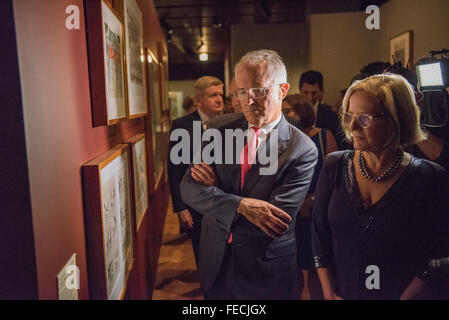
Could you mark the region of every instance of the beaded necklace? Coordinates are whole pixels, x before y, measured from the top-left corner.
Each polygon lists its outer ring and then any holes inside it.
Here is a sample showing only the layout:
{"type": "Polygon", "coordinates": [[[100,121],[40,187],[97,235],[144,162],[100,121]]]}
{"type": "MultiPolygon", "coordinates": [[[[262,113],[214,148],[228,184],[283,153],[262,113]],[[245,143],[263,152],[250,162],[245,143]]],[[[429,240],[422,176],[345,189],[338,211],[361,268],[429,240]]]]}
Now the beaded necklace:
{"type": "Polygon", "coordinates": [[[390,177],[390,176],[394,175],[399,168],[403,158],[404,154],[404,150],[400,147],[397,151],[395,157],[395,158],[389,168],[388,168],[382,173],[378,176],[373,176],[368,172],[366,164],[366,160],[364,156],[362,151],[360,151],[358,162],[360,171],[365,178],[373,182],[378,182],[383,181],[390,177]]]}

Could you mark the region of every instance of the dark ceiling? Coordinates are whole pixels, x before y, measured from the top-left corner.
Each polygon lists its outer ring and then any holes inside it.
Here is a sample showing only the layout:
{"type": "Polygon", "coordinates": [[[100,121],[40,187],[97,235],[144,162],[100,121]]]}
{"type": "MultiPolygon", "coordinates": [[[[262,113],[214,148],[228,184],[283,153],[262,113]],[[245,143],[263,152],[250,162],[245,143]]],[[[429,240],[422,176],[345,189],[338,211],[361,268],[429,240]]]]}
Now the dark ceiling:
{"type": "Polygon", "coordinates": [[[232,24],[278,23],[304,22],[308,13],[322,13],[364,10],[368,4],[380,4],[386,1],[363,0],[245,0],[154,0],[156,9],[169,44],[168,47],[170,63],[193,63],[198,61],[198,53],[203,51],[209,53],[209,61],[223,61],[229,37],[229,29],[232,24]]]}

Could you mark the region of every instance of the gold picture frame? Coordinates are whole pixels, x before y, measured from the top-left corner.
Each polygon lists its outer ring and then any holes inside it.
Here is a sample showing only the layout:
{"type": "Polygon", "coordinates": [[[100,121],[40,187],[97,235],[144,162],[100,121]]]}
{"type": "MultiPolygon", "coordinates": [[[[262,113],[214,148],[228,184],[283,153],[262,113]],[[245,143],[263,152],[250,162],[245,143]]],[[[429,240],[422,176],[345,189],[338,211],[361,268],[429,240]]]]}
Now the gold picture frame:
{"type": "Polygon", "coordinates": [[[131,182],[129,148],[128,144],[119,144],[107,152],[87,163],[82,167],[84,191],[86,234],[90,295],[91,299],[116,300],[124,299],[129,276],[134,262],[134,244],[133,221],[131,213],[131,182]]]}
{"type": "Polygon", "coordinates": [[[413,64],[413,29],[408,31],[404,32],[391,38],[389,42],[390,58],[390,63],[392,64],[400,62],[404,68],[410,69],[413,64]]]}
{"type": "Polygon", "coordinates": [[[126,100],[126,95],[125,60],[124,29],[123,22],[120,16],[108,2],[104,0],[89,0],[85,2],[86,24],[89,64],[89,70],[91,94],[92,119],[94,127],[99,126],[113,125],[128,119],[128,104],[126,100]]]}

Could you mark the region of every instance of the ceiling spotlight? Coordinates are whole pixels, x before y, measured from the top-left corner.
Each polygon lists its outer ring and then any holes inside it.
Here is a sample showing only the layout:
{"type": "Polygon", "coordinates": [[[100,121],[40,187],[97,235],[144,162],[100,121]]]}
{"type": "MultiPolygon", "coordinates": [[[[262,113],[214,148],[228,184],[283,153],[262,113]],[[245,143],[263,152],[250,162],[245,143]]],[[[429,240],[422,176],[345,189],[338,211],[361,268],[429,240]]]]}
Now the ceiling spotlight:
{"type": "Polygon", "coordinates": [[[199,55],[199,60],[202,61],[208,61],[208,54],[206,53],[202,53],[200,54],[199,55]]]}
{"type": "Polygon", "coordinates": [[[221,21],[220,21],[218,17],[214,17],[213,20],[212,27],[216,29],[221,28],[223,25],[221,21]]]}

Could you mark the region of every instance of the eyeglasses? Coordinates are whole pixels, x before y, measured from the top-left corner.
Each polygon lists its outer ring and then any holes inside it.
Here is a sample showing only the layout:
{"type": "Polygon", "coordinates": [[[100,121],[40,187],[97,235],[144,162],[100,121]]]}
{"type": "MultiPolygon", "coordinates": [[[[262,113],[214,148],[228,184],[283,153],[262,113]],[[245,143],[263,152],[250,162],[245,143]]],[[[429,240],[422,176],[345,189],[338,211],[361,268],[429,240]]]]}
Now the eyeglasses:
{"type": "Polygon", "coordinates": [[[269,88],[274,87],[279,85],[273,85],[271,86],[260,88],[250,88],[248,89],[244,88],[240,88],[236,89],[235,93],[234,93],[237,98],[244,101],[248,99],[249,95],[250,95],[255,99],[260,99],[265,97],[267,93],[269,88]]]}
{"type": "Polygon", "coordinates": [[[363,114],[365,113],[358,114],[354,114],[347,112],[343,112],[342,115],[342,120],[344,125],[348,127],[350,126],[354,117],[359,126],[363,128],[367,128],[371,126],[373,119],[378,118],[385,116],[384,114],[374,116],[370,114],[363,114]]]}

